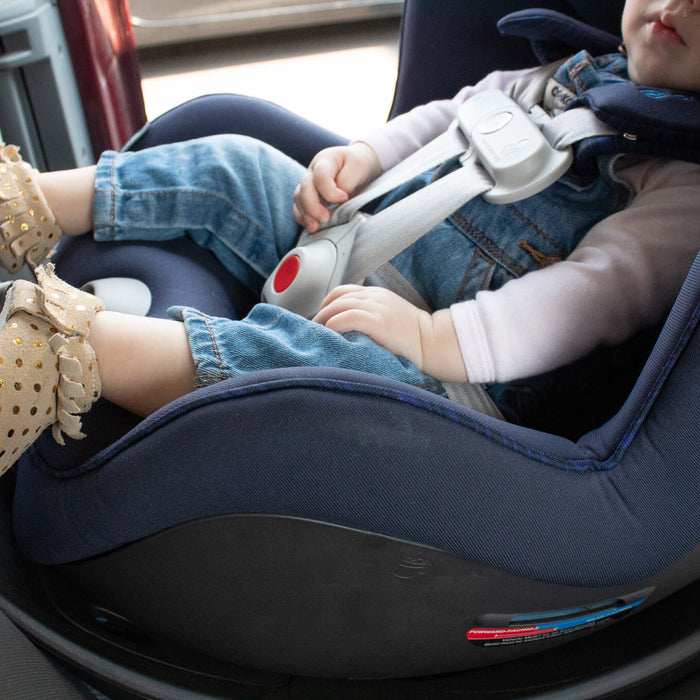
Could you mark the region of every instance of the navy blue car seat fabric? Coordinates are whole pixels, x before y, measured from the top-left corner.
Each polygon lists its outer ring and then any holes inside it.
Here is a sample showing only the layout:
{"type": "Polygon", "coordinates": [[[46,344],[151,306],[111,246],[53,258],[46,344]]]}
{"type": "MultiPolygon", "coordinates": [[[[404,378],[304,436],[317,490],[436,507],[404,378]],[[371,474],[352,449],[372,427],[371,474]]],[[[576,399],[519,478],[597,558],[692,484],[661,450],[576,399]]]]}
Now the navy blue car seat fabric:
{"type": "Polygon", "coordinates": [[[244,134],[261,140],[283,151],[302,164],[307,165],[318,151],[325,147],[347,143],[347,139],[328,130],[280,106],[265,100],[244,95],[223,93],[197,97],[174,108],[147,124],[126,146],[130,150],[139,150],[163,143],[175,142],[222,133],[244,134]]]}
{"type": "MultiPolygon", "coordinates": [[[[198,391],[171,404],[144,421],[103,422],[97,410],[86,418],[89,439],[61,451],[45,436],[24,456],[17,477],[14,517],[17,540],[29,558],[51,564],[73,561],[105,552],[178,523],[224,513],[269,513],[315,519],[420,542],[525,576],[573,585],[608,585],[647,577],[680,560],[698,544],[698,401],[700,338],[697,328],[700,293],[700,265],[698,261],[632,393],[615,417],[575,441],[493,420],[425,392],[367,375],[326,369],[277,371],[244,376],[198,391]]],[[[448,33],[460,8],[460,54],[442,51],[440,96],[448,97],[468,79],[460,76],[457,87],[449,85],[454,65],[467,66],[478,28],[523,4],[507,2],[491,4],[408,0],[403,26],[401,70],[407,71],[407,52],[418,51],[414,65],[417,87],[421,86],[419,60],[424,47],[414,37],[446,44],[446,37],[419,23],[428,14],[448,33]]],[[[92,259],[100,259],[107,271],[111,255],[136,256],[136,251],[114,246],[73,255],[72,241],[61,256],[61,274],[74,283],[97,276],[92,259]]],[[[197,136],[197,112],[208,100],[188,105],[188,127],[178,132],[176,113],[161,123],[166,141],[174,132],[197,136]]],[[[585,9],[619,21],[619,3],[575,3],[583,20],[585,9]]],[[[221,282],[205,276],[177,291],[185,295],[221,282]]],[[[161,269],[160,247],[143,251],[150,267],[161,269]]],[[[423,103],[438,86],[430,82],[416,99],[423,103]]],[[[219,300],[235,314],[235,305],[225,290],[219,300]]],[[[405,98],[400,73],[397,105],[405,98]]],[[[512,68],[519,60],[499,55],[512,68]]],[[[167,279],[156,284],[170,294],[167,279]]],[[[531,51],[521,64],[533,64],[531,51]]]]}

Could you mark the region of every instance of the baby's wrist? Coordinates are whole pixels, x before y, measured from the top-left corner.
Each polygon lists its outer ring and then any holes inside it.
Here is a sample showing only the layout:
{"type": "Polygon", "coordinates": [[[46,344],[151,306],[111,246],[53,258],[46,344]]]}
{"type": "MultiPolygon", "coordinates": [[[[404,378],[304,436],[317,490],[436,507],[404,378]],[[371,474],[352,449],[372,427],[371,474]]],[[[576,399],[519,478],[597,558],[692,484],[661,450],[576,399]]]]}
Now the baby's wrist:
{"type": "Polygon", "coordinates": [[[461,351],[449,309],[437,310],[432,314],[426,313],[421,319],[420,329],[423,359],[421,369],[426,374],[442,381],[449,382],[467,382],[468,378],[461,351]]]}
{"type": "Polygon", "coordinates": [[[363,141],[354,141],[349,145],[358,158],[362,159],[366,166],[369,180],[374,179],[382,173],[382,170],[378,155],[370,145],[363,141]]]}

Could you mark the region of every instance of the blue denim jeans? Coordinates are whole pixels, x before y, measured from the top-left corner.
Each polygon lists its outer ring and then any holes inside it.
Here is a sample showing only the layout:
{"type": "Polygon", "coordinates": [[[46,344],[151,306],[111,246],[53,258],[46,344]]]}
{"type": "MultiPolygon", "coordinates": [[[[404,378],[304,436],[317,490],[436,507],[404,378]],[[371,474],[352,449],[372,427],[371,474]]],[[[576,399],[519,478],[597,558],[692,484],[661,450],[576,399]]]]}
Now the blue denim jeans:
{"type": "MultiPolygon", "coordinates": [[[[257,294],[282,256],[295,245],[300,232],[292,213],[293,193],[305,168],[267,145],[244,136],[223,135],[133,152],[103,154],[98,164],[94,207],[95,241],[163,241],[187,235],[212,252],[231,274],[257,294]]],[[[339,334],[279,307],[258,303],[243,321],[212,317],[190,308],[179,307],[171,309],[172,316],[184,322],[196,367],[198,387],[243,373],[263,369],[298,366],[330,366],[378,374],[444,394],[443,386],[403,358],[395,356],[360,333],[339,334]]]]}

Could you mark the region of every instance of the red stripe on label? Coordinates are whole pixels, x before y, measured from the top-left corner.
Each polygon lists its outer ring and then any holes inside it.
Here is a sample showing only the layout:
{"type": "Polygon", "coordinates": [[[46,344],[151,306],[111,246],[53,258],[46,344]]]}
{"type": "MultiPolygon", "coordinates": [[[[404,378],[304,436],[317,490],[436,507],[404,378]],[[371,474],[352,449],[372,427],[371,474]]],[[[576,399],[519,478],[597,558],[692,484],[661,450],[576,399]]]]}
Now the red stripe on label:
{"type": "Polygon", "coordinates": [[[530,627],[524,628],[512,628],[490,629],[476,628],[472,629],[467,632],[467,639],[477,641],[499,639],[509,639],[523,637],[529,637],[539,635],[548,634],[556,631],[557,627],[544,628],[530,627]]]}

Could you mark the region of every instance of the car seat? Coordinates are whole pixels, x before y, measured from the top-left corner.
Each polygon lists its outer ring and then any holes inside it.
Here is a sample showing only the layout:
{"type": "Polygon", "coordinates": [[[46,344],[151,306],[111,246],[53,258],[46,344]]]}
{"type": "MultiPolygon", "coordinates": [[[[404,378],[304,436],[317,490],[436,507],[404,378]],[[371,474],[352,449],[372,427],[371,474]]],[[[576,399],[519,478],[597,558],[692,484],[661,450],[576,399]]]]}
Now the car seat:
{"type": "MultiPolygon", "coordinates": [[[[601,375],[581,391],[560,391],[557,400],[568,417],[561,425],[514,425],[492,419],[418,389],[362,373],[321,368],[258,372],[195,391],[142,421],[102,401],[84,420],[88,438],[60,450],[45,436],[20,460],[14,492],[4,479],[0,610],[28,636],[106,692],[142,697],[511,697],[562,692],[567,697],[597,697],[662,686],[692,669],[700,657],[700,612],[695,604],[700,568],[699,448],[697,386],[700,379],[699,258],[663,328],[600,360],[601,375]],[[13,500],[14,542],[9,533],[9,502],[13,500]]],[[[393,114],[438,95],[448,95],[493,67],[532,64],[527,42],[495,36],[494,20],[526,3],[407,0],[402,26],[400,66],[393,114]]],[[[202,251],[185,239],[174,244],[95,244],[86,238],[65,243],[55,260],[63,277],[79,285],[104,276],[144,280],[152,294],[151,315],[161,315],[172,304],[188,304],[218,315],[239,316],[254,302],[202,251]]],[[[215,96],[190,102],[157,120],[129,144],[132,149],[220,130],[262,135],[305,162],[323,144],[343,141],[269,104],[234,96],[215,96]]],[[[590,2],[543,2],[615,33],[622,4],[590,2]]]]}

